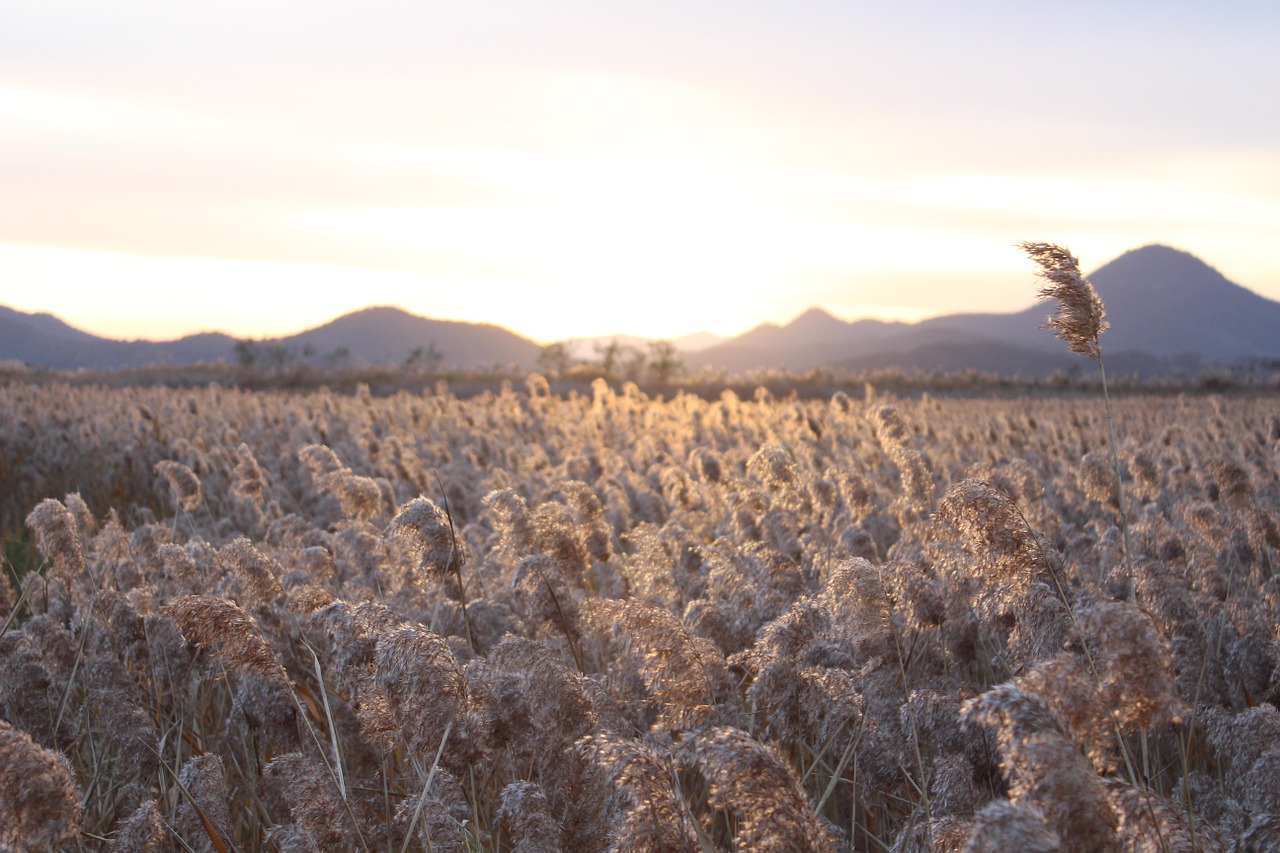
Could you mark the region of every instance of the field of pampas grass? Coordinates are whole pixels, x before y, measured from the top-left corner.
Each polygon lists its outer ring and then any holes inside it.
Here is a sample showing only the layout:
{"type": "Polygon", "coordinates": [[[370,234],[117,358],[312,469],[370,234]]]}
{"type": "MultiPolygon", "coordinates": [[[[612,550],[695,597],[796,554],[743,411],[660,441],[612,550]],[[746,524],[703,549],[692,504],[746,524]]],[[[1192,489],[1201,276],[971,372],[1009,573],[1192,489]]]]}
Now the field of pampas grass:
{"type": "Polygon", "coordinates": [[[627,851],[1259,851],[1280,849],[1280,578],[1280,409],[1273,397],[1133,396],[1113,399],[1115,455],[1101,398],[970,399],[896,398],[868,388],[814,400],[757,395],[649,397],[632,385],[554,396],[540,378],[478,396],[251,392],[12,384],[0,387],[0,530],[5,536],[0,599],[0,849],[101,851],[627,851]]]}

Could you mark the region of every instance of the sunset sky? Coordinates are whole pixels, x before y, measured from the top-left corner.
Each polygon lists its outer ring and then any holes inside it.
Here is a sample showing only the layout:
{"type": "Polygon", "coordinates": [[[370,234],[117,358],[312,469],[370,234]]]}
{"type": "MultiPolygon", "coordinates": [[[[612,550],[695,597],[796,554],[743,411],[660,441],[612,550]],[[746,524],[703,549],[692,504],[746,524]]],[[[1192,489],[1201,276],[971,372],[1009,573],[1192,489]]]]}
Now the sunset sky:
{"type": "Polygon", "coordinates": [[[1280,300],[1280,4],[1269,2],[915,2],[698,0],[473,2],[284,0],[39,0],[0,0],[0,305],[50,312],[99,335],[168,338],[213,328],[248,337],[291,333],[370,304],[393,304],[427,316],[497,323],[539,341],[614,333],[672,337],[705,329],[729,335],[821,305],[838,316],[915,319],[960,310],[1017,311],[1034,301],[1035,279],[1013,244],[1025,239],[1066,243],[1091,270],[1126,250],[1157,241],[1191,251],[1241,285],[1280,300]]]}

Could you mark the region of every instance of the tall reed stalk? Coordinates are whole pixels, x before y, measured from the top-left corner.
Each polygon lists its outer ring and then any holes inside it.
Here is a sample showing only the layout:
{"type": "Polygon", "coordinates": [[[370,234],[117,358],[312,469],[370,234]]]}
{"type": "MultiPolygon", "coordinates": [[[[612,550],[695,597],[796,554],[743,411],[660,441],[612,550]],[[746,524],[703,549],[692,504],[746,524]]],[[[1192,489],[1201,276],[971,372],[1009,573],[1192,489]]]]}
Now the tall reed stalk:
{"type": "Polygon", "coordinates": [[[1078,259],[1064,247],[1053,244],[1024,241],[1018,245],[1039,267],[1037,274],[1045,283],[1038,292],[1038,297],[1057,301],[1057,311],[1039,328],[1051,328],[1058,338],[1066,342],[1070,351],[1086,356],[1096,362],[1100,371],[1109,444],[1114,471],[1123,542],[1123,559],[1125,572],[1129,577],[1130,599],[1135,593],[1131,570],[1131,552],[1127,510],[1113,418],[1099,336],[1109,328],[1104,305],[1093,285],[1081,272],[1078,259]]]}

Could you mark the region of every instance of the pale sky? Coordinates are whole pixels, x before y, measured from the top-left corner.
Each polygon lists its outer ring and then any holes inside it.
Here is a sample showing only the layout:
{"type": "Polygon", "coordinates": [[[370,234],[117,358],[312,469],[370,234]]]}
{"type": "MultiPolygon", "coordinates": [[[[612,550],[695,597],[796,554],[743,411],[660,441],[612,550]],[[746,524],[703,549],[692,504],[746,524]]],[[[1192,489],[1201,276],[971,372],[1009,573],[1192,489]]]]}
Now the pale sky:
{"type": "Polygon", "coordinates": [[[733,335],[764,321],[785,322],[815,304],[839,316],[914,319],[961,310],[1016,311],[1034,302],[1035,281],[1015,242],[1036,239],[1067,244],[1091,270],[1129,249],[1157,241],[1193,252],[1241,285],[1280,300],[1280,4],[1269,2],[916,2],[696,0],[475,2],[288,0],[0,0],[0,305],[50,312],[99,335],[165,338],[211,329],[249,337],[292,333],[370,304],[394,304],[425,316],[497,323],[536,340],[618,333],[672,337],[701,330],[733,335]]]}

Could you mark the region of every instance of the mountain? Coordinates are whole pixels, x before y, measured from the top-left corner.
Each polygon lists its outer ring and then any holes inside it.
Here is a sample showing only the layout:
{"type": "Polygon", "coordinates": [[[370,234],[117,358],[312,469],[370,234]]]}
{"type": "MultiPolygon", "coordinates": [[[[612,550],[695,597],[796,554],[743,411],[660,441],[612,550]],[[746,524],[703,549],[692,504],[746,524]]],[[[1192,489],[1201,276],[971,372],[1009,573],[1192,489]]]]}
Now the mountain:
{"type": "Polygon", "coordinates": [[[344,315],[326,324],[295,335],[267,342],[268,346],[282,347],[292,353],[310,353],[323,358],[345,350],[351,361],[384,364],[402,364],[416,353],[419,360],[437,359],[444,366],[466,368],[514,364],[526,369],[534,369],[542,348],[536,343],[496,325],[433,319],[415,315],[395,307],[381,306],[365,309],[344,315]]]}
{"type": "Polygon", "coordinates": [[[205,333],[167,342],[145,341],[124,341],[99,337],[74,327],[47,313],[27,314],[0,305],[0,360],[12,360],[59,369],[136,367],[154,364],[172,365],[224,360],[230,357],[235,339],[225,334],[205,333]]]}
{"type": "Polygon", "coordinates": [[[692,364],[705,364],[737,372],[751,369],[785,367],[792,370],[806,370],[819,366],[833,364],[851,355],[872,354],[881,345],[896,338],[909,327],[905,324],[873,320],[841,321],[822,309],[811,308],[784,327],[770,323],[764,324],[719,345],[702,350],[686,361],[692,364]]]}
{"type": "Polygon", "coordinates": [[[542,347],[498,326],[430,319],[389,307],[369,308],[342,316],[321,326],[291,336],[247,342],[219,333],[203,333],[169,341],[124,341],[99,337],[75,328],[48,314],[31,314],[0,306],[0,361],[10,360],[59,369],[115,369],[153,365],[181,365],[199,363],[236,362],[244,353],[236,349],[243,346],[256,361],[268,364],[288,364],[301,362],[402,364],[417,352],[417,359],[449,367],[472,368],[511,364],[533,370],[542,347]]]}
{"type": "Polygon", "coordinates": [[[1150,246],[1126,253],[1097,270],[1091,278],[1104,302],[1112,328],[1104,335],[1103,344],[1117,350],[1141,350],[1160,356],[1195,353],[1211,361],[1227,361],[1243,357],[1280,355],[1280,305],[1239,286],[1191,254],[1163,246],[1150,246]]]}
{"type": "Polygon", "coordinates": [[[728,338],[711,332],[704,331],[682,335],[671,340],[677,350],[683,353],[696,352],[724,342],[728,338]]]}
{"type": "MultiPolygon", "coordinates": [[[[864,320],[846,323],[819,309],[810,309],[785,326],[765,324],[700,354],[691,362],[736,371],[783,366],[795,371],[827,366],[867,369],[893,367],[951,371],[967,369],[1034,376],[1082,365],[1082,358],[1073,355],[1042,325],[1055,306],[1038,302],[1017,313],[952,314],[911,324],[864,320]]],[[[1088,275],[1104,302],[1111,327],[1101,338],[1104,359],[1118,372],[1158,373],[1250,358],[1280,358],[1280,305],[1229,281],[1216,270],[1189,253],[1160,245],[1152,245],[1127,252],[1088,275]]],[[[1028,269],[1029,290],[1035,280],[1028,269]]]]}
{"type": "MultiPolygon", "coordinates": [[[[18,360],[38,367],[111,369],[157,364],[174,365],[251,359],[267,365],[367,363],[402,364],[411,359],[425,365],[470,369],[509,364],[536,370],[541,346],[499,326],[426,318],[390,306],[367,308],[291,336],[248,342],[215,332],[168,341],[124,341],[102,338],[71,326],[50,314],[29,314],[0,306],[0,361],[18,360]]],[[[820,308],[810,308],[786,325],[763,324],[735,338],[696,348],[716,338],[703,335],[676,341],[686,367],[714,366],[735,373],[765,367],[802,371],[822,366],[868,369],[895,367],[948,371],[971,369],[1008,375],[1038,376],[1087,365],[1048,331],[1039,328],[1055,306],[1037,302],[1019,312],[954,314],[910,324],[872,320],[842,321],[820,308]]],[[[1153,244],[1127,252],[1089,275],[1104,302],[1111,327],[1100,340],[1110,372],[1156,374],[1248,359],[1280,359],[1280,305],[1237,285],[1190,253],[1153,244]]],[[[615,340],[645,351],[648,339],[619,336],[565,342],[587,359],[597,356],[593,344],[615,340]]],[[[1035,283],[1029,263],[1027,279],[1029,299],[1035,283]]]]}

